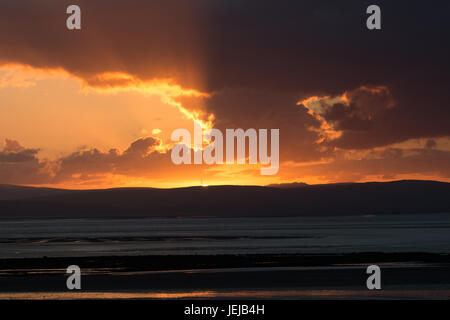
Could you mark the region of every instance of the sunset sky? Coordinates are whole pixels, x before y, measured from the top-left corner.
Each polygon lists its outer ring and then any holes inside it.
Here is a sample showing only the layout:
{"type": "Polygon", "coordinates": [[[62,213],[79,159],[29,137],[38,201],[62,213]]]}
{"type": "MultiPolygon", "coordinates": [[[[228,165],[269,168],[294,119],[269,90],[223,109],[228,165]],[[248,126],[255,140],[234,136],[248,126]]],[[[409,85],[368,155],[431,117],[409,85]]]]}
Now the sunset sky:
{"type": "Polygon", "coordinates": [[[426,179],[450,181],[450,42],[443,36],[450,26],[448,1],[435,1],[432,6],[408,5],[409,1],[376,1],[382,10],[382,30],[370,31],[365,27],[367,1],[161,0],[150,1],[82,0],[0,0],[0,184],[13,184],[75,188],[96,188],[130,186],[175,187],[192,185],[243,184],[261,185],[299,181],[313,184],[318,183],[426,179]],[[193,130],[193,119],[220,130],[228,128],[280,128],[280,168],[277,175],[261,177],[258,165],[173,165],[170,156],[172,131],[178,128],[193,130]],[[66,27],[66,7],[71,4],[79,4],[82,14],[82,30],[69,31],[66,27]]]}

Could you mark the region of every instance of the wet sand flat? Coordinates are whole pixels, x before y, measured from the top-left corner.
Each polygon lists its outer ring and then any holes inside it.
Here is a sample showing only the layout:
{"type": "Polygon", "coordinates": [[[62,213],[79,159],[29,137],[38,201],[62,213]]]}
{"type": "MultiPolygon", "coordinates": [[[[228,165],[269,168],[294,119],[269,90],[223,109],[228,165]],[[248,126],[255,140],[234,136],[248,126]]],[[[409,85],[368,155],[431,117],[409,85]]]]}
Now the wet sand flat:
{"type": "Polygon", "coordinates": [[[149,262],[145,263],[145,257],[133,257],[142,259],[141,267],[137,268],[132,258],[126,267],[127,257],[116,257],[116,265],[112,268],[106,268],[100,264],[101,258],[88,260],[79,261],[82,272],[82,290],[75,292],[67,290],[66,285],[67,274],[61,264],[68,261],[46,259],[29,261],[35,263],[26,268],[17,261],[10,261],[9,266],[4,260],[0,269],[0,299],[118,299],[122,298],[141,299],[166,299],[205,298],[220,299],[249,298],[288,299],[376,299],[380,298],[397,299],[450,299],[450,264],[447,256],[438,255],[410,256],[409,262],[406,256],[396,255],[398,261],[391,261],[394,257],[381,254],[348,256],[269,256],[241,256],[199,257],[191,257],[189,264],[182,257],[160,257],[160,268],[151,267],[149,262]],[[366,268],[377,259],[382,272],[382,290],[371,291],[366,288],[366,268]],[[170,268],[170,263],[178,261],[179,268],[170,268]],[[228,261],[228,265],[220,265],[222,261],[228,261]],[[210,263],[204,263],[203,259],[209,259],[210,263]],[[197,264],[196,268],[188,268],[197,264]]]}

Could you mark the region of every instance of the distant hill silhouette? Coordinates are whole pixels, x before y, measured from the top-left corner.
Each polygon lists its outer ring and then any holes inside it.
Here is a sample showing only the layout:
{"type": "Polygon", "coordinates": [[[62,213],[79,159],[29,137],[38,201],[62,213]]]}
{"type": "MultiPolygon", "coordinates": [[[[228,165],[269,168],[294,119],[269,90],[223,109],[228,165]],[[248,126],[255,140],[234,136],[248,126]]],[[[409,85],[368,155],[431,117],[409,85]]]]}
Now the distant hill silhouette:
{"type": "Polygon", "coordinates": [[[304,187],[308,186],[308,184],[301,182],[292,182],[294,183],[290,183],[272,184],[268,185],[268,187],[285,188],[293,188],[304,187]]]}
{"type": "Polygon", "coordinates": [[[91,190],[69,190],[0,185],[0,218],[48,218],[52,217],[67,218],[134,217],[232,217],[305,216],[331,216],[377,214],[427,213],[436,212],[450,212],[450,183],[430,181],[396,181],[392,182],[351,183],[341,184],[286,186],[219,186],[166,189],[142,188],[126,188],[91,190]]]}
{"type": "Polygon", "coordinates": [[[10,185],[0,184],[0,200],[9,200],[30,198],[35,197],[55,195],[67,193],[72,192],[72,190],[68,190],[51,188],[38,188],[22,186],[10,185]]]}

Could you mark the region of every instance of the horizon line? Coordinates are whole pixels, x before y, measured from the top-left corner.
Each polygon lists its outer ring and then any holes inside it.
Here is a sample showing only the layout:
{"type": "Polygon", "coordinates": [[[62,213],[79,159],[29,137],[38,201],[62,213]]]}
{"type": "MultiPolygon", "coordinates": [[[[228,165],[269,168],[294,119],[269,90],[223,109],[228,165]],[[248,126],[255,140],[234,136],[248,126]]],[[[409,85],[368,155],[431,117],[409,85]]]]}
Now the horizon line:
{"type": "Polygon", "coordinates": [[[88,191],[105,190],[128,189],[146,189],[169,190],[177,189],[200,188],[229,187],[251,187],[272,188],[287,189],[282,186],[297,185],[302,185],[304,187],[315,186],[334,185],[357,184],[384,183],[407,182],[425,182],[446,183],[450,183],[450,182],[430,179],[401,179],[397,180],[377,181],[363,181],[361,182],[357,181],[339,182],[323,183],[311,184],[299,181],[280,183],[274,183],[265,185],[243,184],[222,184],[202,185],[204,184],[175,187],[159,187],[125,186],[98,188],[76,188],[54,187],[45,185],[17,184],[4,184],[0,183],[0,187],[17,187],[41,189],[51,189],[73,191],[88,191]]]}

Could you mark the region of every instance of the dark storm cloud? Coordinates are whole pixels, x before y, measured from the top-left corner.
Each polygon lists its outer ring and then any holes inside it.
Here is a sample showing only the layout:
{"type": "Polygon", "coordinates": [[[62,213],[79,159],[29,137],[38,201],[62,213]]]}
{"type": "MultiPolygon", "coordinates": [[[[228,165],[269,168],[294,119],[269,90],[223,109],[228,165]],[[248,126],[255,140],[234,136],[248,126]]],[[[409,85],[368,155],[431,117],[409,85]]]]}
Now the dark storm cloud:
{"type": "MultiPolygon", "coordinates": [[[[412,139],[446,136],[450,135],[450,111],[449,104],[450,94],[442,87],[438,90],[426,87],[406,88],[398,90],[390,89],[391,100],[374,99],[375,103],[366,101],[360,101],[350,98],[350,104],[347,108],[340,104],[334,104],[323,116],[332,123],[335,129],[342,130],[342,136],[327,144],[346,149],[363,149],[383,146],[412,139]]],[[[443,82],[436,86],[446,86],[443,82]]],[[[371,94],[375,97],[379,94],[371,94]]]]}
{"type": "Polygon", "coordinates": [[[245,129],[252,128],[258,129],[263,128],[269,129],[274,128],[280,129],[280,158],[286,160],[307,161],[317,159],[325,155],[323,151],[318,151],[318,145],[314,142],[319,138],[318,134],[310,129],[311,127],[318,128],[320,124],[308,111],[305,107],[297,105],[298,96],[284,92],[268,91],[240,88],[229,88],[216,92],[211,98],[196,98],[184,97],[179,99],[185,107],[193,109],[200,104],[207,113],[213,113],[215,117],[214,127],[224,132],[228,128],[241,128],[245,129]]]}
{"type": "Polygon", "coordinates": [[[17,0],[12,3],[3,0],[0,6],[0,61],[7,62],[13,61],[39,67],[62,68],[89,81],[95,81],[95,74],[111,71],[121,71],[136,75],[144,79],[173,77],[185,85],[192,85],[188,80],[189,72],[200,65],[202,52],[198,46],[201,28],[202,12],[195,7],[195,2],[185,0],[175,1],[104,1],[17,0]],[[66,9],[71,3],[81,6],[82,31],[69,31],[66,27],[66,9]]]}
{"type": "Polygon", "coordinates": [[[358,104],[353,104],[351,113],[336,105],[328,117],[344,117],[335,121],[343,132],[342,136],[327,146],[345,148],[371,148],[415,138],[450,136],[449,80],[450,68],[449,20],[450,2],[437,0],[428,5],[421,1],[376,1],[382,9],[382,31],[368,31],[365,26],[367,1],[299,1],[229,0],[93,1],[81,0],[76,2],[82,9],[82,31],[69,31],[65,29],[66,8],[73,1],[35,0],[17,0],[0,4],[0,61],[25,63],[38,67],[61,67],[95,85],[96,74],[112,71],[126,72],[142,79],[171,78],[185,87],[219,93],[204,104],[207,109],[215,114],[217,126],[281,128],[281,145],[290,145],[303,139],[304,144],[297,144],[296,159],[307,158],[316,153],[315,134],[304,128],[318,126],[300,105],[295,109],[294,100],[316,95],[339,95],[363,86],[385,86],[396,105],[388,109],[360,99],[358,104]],[[252,104],[254,96],[270,98],[258,101],[256,109],[252,104]],[[270,97],[279,97],[279,103],[270,97]]]}
{"type": "MultiPolygon", "coordinates": [[[[248,87],[265,91],[282,91],[293,96],[307,97],[311,95],[338,95],[365,86],[386,86],[395,104],[394,108],[385,108],[385,103],[379,99],[378,104],[358,98],[357,112],[370,111],[370,116],[355,113],[338,123],[344,135],[329,145],[344,148],[370,148],[421,137],[434,137],[450,135],[449,81],[450,67],[450,44],[445,40],[450,30],[450,24],[447,17],[450,7],[448,2],[438,1],[428,6],[422,2],[400,1],[377,1],[382,10],[383,30],[372,32],[365,28],[365,9],[371,3],[364,1],[299,1],[293,2],[251,1],[247,2],[229,1],[226,6],[216,5],[212,15],[214,21],[209,29],[209,47],[213,53],[209,55],[208,82],[212,88],[233,87],[248,87]]],[[[281,104],[276,110],[285,113],[281,104]]]]}

